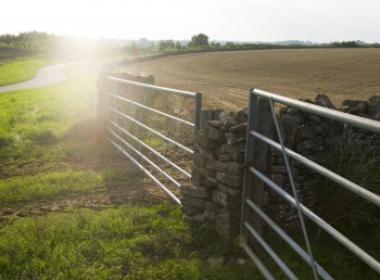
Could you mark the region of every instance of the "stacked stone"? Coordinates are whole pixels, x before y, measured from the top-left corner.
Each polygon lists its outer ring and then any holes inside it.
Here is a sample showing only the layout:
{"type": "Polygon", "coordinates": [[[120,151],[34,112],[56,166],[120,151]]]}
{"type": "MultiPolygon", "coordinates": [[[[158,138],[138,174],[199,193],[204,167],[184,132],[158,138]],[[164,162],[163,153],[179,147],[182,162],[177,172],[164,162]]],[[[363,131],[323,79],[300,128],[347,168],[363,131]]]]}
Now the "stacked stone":
{"type": "Polygon", "coordinates": [[[228,241],[230,241],[238,235],[239,231],[241,200],[241,194],[243,186],[243,171],[244,153],[246,138],[246,126],[247,118],[244,111],[228,113],[218,111],[218,117],[207,121],[202,129],[198,131],[195,140],[193,162],[192,186],[182,188],[182,200],[184,211],[188,219],[210,223],[214,226],[221,237],[228,241]]]}
{"type": "MultiPolygon", "coordinates": [[[[247,117],[244,111],[228,113],[218,110],[204,112],[203,120],[207,119],[204,123],[203,128],[196,133],[194,148],[192,182],[191,186],[182,187],[182,201],[186,217],[191,220],[212,224],[223,238],[228,241],[232,241],[239,233],[241,214],[241,199],[243,186],[244,168],[243,168],[247,129],[247,117]]],[[[279,118],[283,132],[286,147],[326,167],[328,156],[331,150],[346,142],[346,135],[348,130],[353,131],[355,137],[360,136],[359,138],[379,153],[380,141],[378,135],[358,129],[347,128],[341,123],[306,113],[292,107],[283,107],[279,113],[279,118]]],[[[304,205],[312,209],[316,206],[317,193],[323,179],[318,174],[296,161],[289,159],[297,193],[300,200],[304,205]]],[[[270,188],[265,188],[263,210],[282,227],[291,229],[299,226],[296,209],[270,188]]],[[[268,167],[265,173],[275,182],[290,194],[293,194],[282,154],[271,147],[268,167]]],[[[378,120],[380,113],[380,97],[373,97],[366,101],[344,101],[342,111],[378,120]]],[[[303,100],[303,101],[332,109],[337,109],[327,96],[319,95],[313,100],[303,100]]],[[[271,137],[278,142],[276,134],[271,137]]]]}
{"type": "MultiPolygon", "coordinates": [[[[289,107],[285,107],[280,110],[279,118],[283,132],[286,147],[324,166],[326,165],[326,160],[330,151],[336,148],[341,143],[347,143],[346,138],[347,130],[353,131],[353,135],[349,137],[359,138],[367,144],[376,147],[380,146],[379,136],[367,131],[349,128],[345,128],[342,123],[332,121],[318,116],[305,113],[300,110],[289,107]]],[[[309,208],[315,207],[316,203],[316,194],[322,178],[316,173],[312,171],[298,162],[290,159],[291,170],[294,179],[297,192],[301,202],[309,208]]],[[[289,204],[284,202],[283,198],[275,192],[268,189],[265,202],[267,211],[282,227],[291,227],[296,224],[297,216],[296,209],[289,204]]],[[[344,101],[342,111],[369,118],[375,119],[379,119],[380,115],[380,97],[373,97],[366,101],[358,101],[348,100],[344,101]]],[[[283,156],[278,150],[271,149],[270,163],[268,172],[272,180],[281,186],[292,195],[292,191],[283,156]]],[[[313,100],[303,100],[303,101],[336,110],[336,108],[327,96],[323,95],[319,95],[313,100]]],[[[277,137],[273,136],[274,140],[278,141],[277,137]]]]}

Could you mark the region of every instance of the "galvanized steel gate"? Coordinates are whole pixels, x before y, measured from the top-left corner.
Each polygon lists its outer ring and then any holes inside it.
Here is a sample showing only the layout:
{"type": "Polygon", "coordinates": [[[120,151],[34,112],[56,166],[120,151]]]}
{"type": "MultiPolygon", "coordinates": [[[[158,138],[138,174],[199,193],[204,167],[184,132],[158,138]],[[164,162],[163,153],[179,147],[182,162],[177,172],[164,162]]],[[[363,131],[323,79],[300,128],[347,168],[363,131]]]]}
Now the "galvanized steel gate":
{"type": "Polygon", "coordinates": [[[191,147],[195,129],[200,128],[201,94],[197,93],[166,88],[110,76],[108,80],[108,123],[107,127],[110,133],[110,142],[150,178],[171,198],[181,206],[181,202],[176,194],[180,186],[191,178],[191,156],[193,152],[191,147]]]}
{"type": "Polygon", "coordinates": [[[274,104],[277,103],[289,106],[305,112],[313,114],[349,125],[374,132],[380,134],[380,122],[344,113],[260,90],[252,89],[250,93],[248,135],[246,150],[246,173],[242,209],[243,213],[241,225],[242,241],[241,245],[267,279],[274,279],[273,274],[259,257],[253,248],[257,246],[262,251],[266,252],[273,260],[289,279],[297,279],[296,275],[285,263],[260,233],[260,229],[255,228],[253,221],[259,219],[264,222],[301,257],[312,270],[314,279],[333,279],[329,273],[314,259],[313,253],[304,219],[306,217],[354,254],[376,272],[380,274],[380,262],[358,246],[299,201],[293,177],[289,159],[295,160],[314,171],[373,204],[380,207],[380,196],[377,195],[307,158],[285,147],[281,128],[276,113],[274,104]],[[255,202],[256,188],[260,183],[263,188],[269,188],[275,192],[296,208],[303,235],[305,246],[300,245],[291,237],[263,211],[259,204],[255,202]],[[289,193],[273,181],[261,170],[260,161],[260,153],[265,152],[265,145],[280,152],[283,157],[291,187],[293,193],[289,193]],[[274,141],[265,135],[265,129],[270,126],[270,122],[274,123],[275,131],[279,142],[274,141]],[[266,105],[270,118],[263,118],[262,109],[266,105]],[[267,122],[263,126],[260,121],[267,122]]]}

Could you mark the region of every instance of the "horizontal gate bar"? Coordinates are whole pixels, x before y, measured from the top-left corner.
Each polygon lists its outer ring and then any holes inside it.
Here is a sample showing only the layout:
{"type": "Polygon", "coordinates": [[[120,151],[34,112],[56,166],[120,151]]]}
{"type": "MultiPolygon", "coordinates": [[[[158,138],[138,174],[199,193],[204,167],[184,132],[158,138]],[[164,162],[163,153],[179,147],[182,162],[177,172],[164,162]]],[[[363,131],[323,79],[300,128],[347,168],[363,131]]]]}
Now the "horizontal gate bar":
{"type": "Polygon", "coordinates": [[[267,279],[272,280],[276,280],[266,267],[261,261],[259,257],[254,253],[246,243],[242,243],[242,247],[248,255],[253,261],[255,263],[257,267],[264,276],[267,279]]]}
{"type": "MultiPolygon", "coordinates": [[[[285,151],[288,156],[301,163],[320,174],[340,185],[345,188],[366,199],[370,201],[376,205],[380,207],[380,196],[373,193],[345,178],[328,169],[305,157],[291,150],[292,149],[285,148],[285,151]]],[[[260,140],[264,142],[277,150],[282,151],[280,144],[265,136],[261,134],[251,130],[250,134],[260,140]]]]}
{"type": "Polygon", "coordinates": [[[191,154],[195,153],[189,148],[166,136],[152,128],[140,122],[132,117],[129,116],[109,106],[109,109],[114,112],[133,122],[142,127],[153,133],[159,137],[164,139],[167,141],[191,154]]]}
{"type": "Polygon", "coordinates": [[[349,114],[331,109],[308,103],[290,98],[265,91],[256,89],[252,89],[250,93],[264,98],[271,99],[276,102],[293,107],[301,110],[337,121],[338,121],[357,127],[369,130],[380,134],[380,122],[370,119],[349,114]]]}
{"type": "Polygon", "coordinates": [[[191,174],[186,171],[161,154],[153,148],[135,136],[111,120],[109,120],[109,122],[121,131],[134,140],[143,146],[150,151],[155,155],[164,161],[169,164],[187,177],[190,178],[191,178],[191,174]]]}
{"type": "Polygon", "coordinates": [[[244,225],[246,228],[260,244],[264,249],[282,270],[290,279],[298,279],[296,276],[289,268],[273,250],[269,245],[257,232],[248,222],[244,222],[244,225]]]}
{"type": "MultiPolygon", "coordinates": [[[[378,273],[380,273],[380,263],[375,259],[346,237],[334,228],[313,212],[302,204],[300,205],[302,212],[339,242],[343,245],[364,262],[367,264],[378,273]]],[[[249,170],[273,190],[294,206],[296,205],[295,199],[274,182],[267,177],[262,173],[253,167],[251,166],[249,170]]]]}
{"type": "MultiPolygon", "coordinates": [[[[281,228],[267,215],[251,200],[247,198],[246,203],[272,228],[291,248],[311,266],[311,263],[310,258],[307,252],[297,243],[281,228]]],[[[323,279],[328,280],[333,280],[333,279],[316,261],[315,264],[318,273],[323,279]]]]}
{"type": "Polygon", "coordinates": [[[191,122],[181,118],[171,115],[156,109],[142,104],[129,99],[115,94],[113,93],[109,93],[107,94],[111,96],[117,98],[130,104],[132,104],[143,109],[156,113],[163,116],[179,122],[187,125],[194,128],[195,124],[191,122]]]}
{"type": "Polygon", "coordinates": [[[178,187],[181,187],[181,184],[158,166],[143,154],[130,144],[121,137],[111,129],[108,129],[110,133],[124,144],[130,149],[138,155],[144,160],[152,166],[158,171],[171,181],[174,184],[178,187]]]}
{"type": "Polygon", "coordinates": [[[181,206],[182,206],[182,204],[180,200],[168,189],[153,175],[146,169],[132,156],[127,152],[119,145],[116,143],[111,139],[109,139],[112,144],[119,150],[129,159],[140,169],[156,183],[156,184],[178,204],[181,206]]]}
{"type": "Polygon", "coordinates": [[[190,97],[194,97],[198,94],[193,92],[187,91],[179,90],[163,87],[147,84],[129,80],[119,78],[110,76],[109,75],[108,79],[119,82],[132,85],[138,86],[140,87],[152,89],[163,92],[170,93],[180,96],[190,97]]]}

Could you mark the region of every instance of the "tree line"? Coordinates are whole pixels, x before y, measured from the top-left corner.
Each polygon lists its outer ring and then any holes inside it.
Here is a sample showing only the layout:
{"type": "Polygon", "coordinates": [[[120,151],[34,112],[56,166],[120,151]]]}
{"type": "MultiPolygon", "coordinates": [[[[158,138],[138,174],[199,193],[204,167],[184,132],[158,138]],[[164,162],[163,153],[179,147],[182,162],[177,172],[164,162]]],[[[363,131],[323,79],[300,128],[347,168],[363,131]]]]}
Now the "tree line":
{"type": "MultiPolygon", "coordinates": [[[[361,41],[349,41],[325,43],[315,44],[317,43],[308,44],[290,41],[286,44],[282,43],[255,43],[225,42],[210,41],[209,36],[203,33],[195,34],[187,41],[163,40],[143,46],[138,45],[135,41],[123,47],[120,47],[120,42],[117,43],[113,40],[104,40],[76,39],[66,36],[59,36],[46,33],[33,31],[29,32],[21,33],[17,35],[7,34],[0,36],[0,47],[13,48],[45,53],[54,53],[58,52],[62,53],[69,52],[73,53],[72,49],[79,53],[87,53],[90,45],[92,50],[96,46],[97,52],[111,54],[143,52],[165,51],[188,50],[218,50],[244,50],[267,49],[304,48],[380,48],[380,43],[369,44],[361,41]]],[[[146,40],[148,43],[153,41],[146,40]]]]}

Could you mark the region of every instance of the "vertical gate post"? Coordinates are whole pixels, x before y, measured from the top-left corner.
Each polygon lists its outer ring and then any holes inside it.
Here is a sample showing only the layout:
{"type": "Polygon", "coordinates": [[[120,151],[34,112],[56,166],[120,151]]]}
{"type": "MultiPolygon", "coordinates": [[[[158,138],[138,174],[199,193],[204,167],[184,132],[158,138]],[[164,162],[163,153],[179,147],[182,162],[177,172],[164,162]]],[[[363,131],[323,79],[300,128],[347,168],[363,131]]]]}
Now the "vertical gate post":
{"type": "Polygon", "coordinates": [[[242,206],[242,216],[241,229],[243,242],[254,243],[250,240],[247,237],[246,229],[244,227],[244,222],[248,221],[260,235],[263,233],[263,223],[260,217],[246,206],[246,199],[250,199],[261,208],[265,203],[265,187],[263,182],[257,178],[248,170],[251,165],[263,173],[267,173],[269,165],[269,146],[261,141],[253,137],[250,133],[252,130],[271,138],[272,136],[273,126],[270,106],[268,100],[255,96],[251,88],[250,93],[249,111],[247,133],[247,140],[245,156],[245,163],[244,188],[242,206]]]}
{"type": "Polygon", "coordinates": [[[195,131],[201,128],[201,118],[202,100],[201,102],[202,95],[200,93],[196,93],[195,98],[195,110],[194,112],[195,116],[194,120],[195,118],[194,124],[195,122],[195,131]]]}

